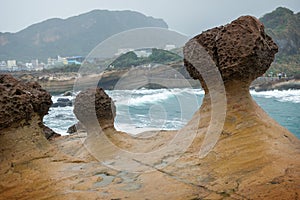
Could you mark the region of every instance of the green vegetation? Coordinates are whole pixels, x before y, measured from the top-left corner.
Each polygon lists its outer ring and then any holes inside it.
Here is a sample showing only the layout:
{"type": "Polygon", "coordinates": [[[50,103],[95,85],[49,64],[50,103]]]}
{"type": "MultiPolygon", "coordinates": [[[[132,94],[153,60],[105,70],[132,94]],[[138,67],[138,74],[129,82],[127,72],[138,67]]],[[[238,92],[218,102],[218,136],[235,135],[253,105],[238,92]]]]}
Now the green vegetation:
{"type": "Polygon", "coordinates": [[[68,65],[60,67],[53,68],[49,69],[44,69],[43,72],[50,73],[59,73],[74,72],[78,72],[79,69],[81,65],[77,65],[73,64],[72,65],[68,65]]]}
{"type": "Polygon", "coordinates": [[[123,54],[113,61],[111,64],[115,69],[119,69],[130,68],[128,67],[143,65],[152,63],[165,64],[182,60],[182,57],[172,52],[160,49],[153,48],[152,50],[152,54],[147,57],[139,57],[132,51],[123,54]]]}
{"type": "Polygon", "coordinates": [[[127,68],[132,66],[136,66],[140,65],[145,64],[145,59],[141,58],[140,58],[132,51],[125,53],[120,56],[114,61],[110,64],[113,66],[117,69],[127,68]]]}
{"type": "Polygon", "coordinates": [[[271,73],[271,72],[275,75],[280,72],[284,72],[289,76],[294,76],[300,73],[300,17],[300,13],[295,14],[290,10],[286,8],[280,7],[274,11],[263,16],[260,20],[264,25],[266,33],[272,37],[275,42],[279,47],[279,52],[276,54],[275,61],[271,66],[267,73],[271,73]]]}

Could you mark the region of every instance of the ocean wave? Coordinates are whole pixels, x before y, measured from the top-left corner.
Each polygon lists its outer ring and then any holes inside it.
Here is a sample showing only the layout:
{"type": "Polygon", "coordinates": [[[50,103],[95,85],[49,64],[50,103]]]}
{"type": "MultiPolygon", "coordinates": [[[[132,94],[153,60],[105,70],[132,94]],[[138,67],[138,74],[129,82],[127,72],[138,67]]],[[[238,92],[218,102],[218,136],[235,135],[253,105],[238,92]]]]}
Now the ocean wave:
{"type": "Polygon", "coordinates": [[[285,102],[300,103],[300,90],[285,90],[281,91],[277,90],[267,91],[257,92],[253,90],[250,91],[250,92],[252,96],[256,97],[271,98],[272,98],[280,102],[285,102]]]}
{"type": "MultiPolygon", "coordinates": [[[[150,90],[146,89],[134,90],[121,90],[107,91],[108,95],[114,100],[117,107],[117,115],[115,121],[116,128],[121,131],[126,131],[132,133],[142,132],[146,130],[159,130],[157,129],[172,130],[179,129],[185,125],[196,109],[200,106],[201,102],[192,102],[195,98],[200,99],[203,97],[204,91],[200,89],[188,89],[190,88],[178,89],[158,89],[150,90]],[[151,113],[149,110],[152,105],[157,103],[161,103],[162,109],[166,109],[157,111],[157,117],[151,118],[151,113]],[[166,116],[162,115],[167,112],[166,116]]],[[[45,124],[57,132],[63,135],[67,135],[66,130],[67,132],[68,127],[74,124],[78,121],[73,112],[73,106],[71,107],[61,107],[57,108],[51,107],[48,115],[44,117],[45,124]]],[[[280,101],[284,103],[282,105],[287,105],[285,102],[295,103],[300,106],[300,90],[291,90],[281,91],[276,90],[260,92],[250,91],[251,95],[259,102],[263,99],[271,99],[267,101],[268,105],[274,106],[271,102],[281,105],[280,101]]],[[[61,95],[51,97],[54,103],[61,97],[61,95]]],[[[74,96],[67,96],[70,100],[74,100],[74,96]]],[[[268,111],[273,113],[276,109],[272,109],[268,111]]],[[[263,104],[266,109],[269,107],[263,104]]]]}
{"type": "Polygon", "coordinates": [[[156,89],[150,90],[146,89],[134,90],[121,90],[107,91],[108,95],[114,100],[116,105],[126,105],[130,106],[135,105],[142,105],[150,103],[155,103],[164,101],[170,98],[175,97],[186,95],[200,95],[204,94],[204,91],[200,89],[191,89],[187,88],[181,89],[175,88],[173,89],[156,89]]]}

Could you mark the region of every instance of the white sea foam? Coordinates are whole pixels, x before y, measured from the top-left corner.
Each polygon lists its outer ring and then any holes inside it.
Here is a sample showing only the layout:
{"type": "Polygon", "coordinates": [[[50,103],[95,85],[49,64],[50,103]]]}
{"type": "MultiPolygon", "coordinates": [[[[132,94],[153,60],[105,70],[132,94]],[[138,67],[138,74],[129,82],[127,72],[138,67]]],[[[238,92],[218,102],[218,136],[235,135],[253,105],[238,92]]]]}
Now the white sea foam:
{"type": "Polygon", "coordinates": [[[180,95],[184,95],[188,94],[193,95],[199,95],[204,94],[204,91],[200,89],[189,89],[187,88],[183,89],[179,89],[175,88],[173,89],[162,89],[148,90],[144,89],[138,90],[123,90],[107,91],[107,92],[115,102],[118,105],[127,105],[131,106],[144,105],[142,104],[161,102],[173,97],[176,97],[180,95]]]}
{"type": "MultiPolygon", "coordinates": [[[[171,117],[178,116],[183,118],[179,118],[159,119],[159,117],[153,119],[148,117],[149,112],[143,112],[144,114],[134,112],[136,111],[128,110],[127,106],[137,109],[149,108],[149,104],[164,103],[176,97],[179,102],[180,100],[190,102],[195,94],[198,98],[204,95],[204,91],[200,89],[162,89],[150,90],[146,89],[134,90],[124,90],[106,91],[111,98],[115,101],[117,108],[116,128],[121,131],[126,131],[132,133],[139,133],[148,130],[157,130],[159,129],[172,130],[181,128],[186,123],[188,119],[183,111],[192,113],[196,110],[187,110],[188,106],[192,107],[192,103],[181,103],[183,110],[181,110],[181,115],[176,115],[176,104],[173,110],[166,110],[174,114],[171,117]],[[157,120],[165,120],[164,123],[160,121],[154,121],[157,120]]],[[[67,128],[78,121],[73,113],[73,107],[55,108],[51,107],[49,114],[44,117],[45,124],[60,134],[66,135],[67,128]]],[[[276,90],[272,91],[268,91],[260,92],[250,91],[251,95],[255,97],[262,98],[273,99],[279,102],[288,102],[300,104],[300,90],[291,90],[281,91],[276,90]]],[[[74,96],[70,96],[64,97],[60,95],[52,97],[53,102],[56,102],[58,98],[68,98],[73,101],[74,96]]]]}
{"type": "Polygon", "coordinates": [[[272,98],[276,100],[281,102],[285,102],[300,103],[300,90],[288,90],[278,91],[280,90],[267,91],[257,92],[253,90],[251,90],[250,93],[255,97],[272,98]]]}

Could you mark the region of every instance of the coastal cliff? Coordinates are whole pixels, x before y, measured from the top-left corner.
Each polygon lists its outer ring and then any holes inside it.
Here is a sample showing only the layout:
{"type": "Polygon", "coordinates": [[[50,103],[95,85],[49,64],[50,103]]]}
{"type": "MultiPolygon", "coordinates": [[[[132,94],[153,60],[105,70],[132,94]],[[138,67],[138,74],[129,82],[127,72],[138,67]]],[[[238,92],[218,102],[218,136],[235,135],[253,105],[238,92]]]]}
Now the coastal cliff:
{"type": "MultiPolygon", "coordinates": [[[[69,136],[55,138],[49,142],[42,136],[42,132],[33,122],[35,118],[31,118],[28,125],[15,124],[14,129],[10,127],[1,130],[0,199],[141,199],[285,199],[299,199],[300,171],[300,140],[268,116],[255,102],[249,93],[249,88],[252,81],[268,69],[277,51],[277,46],[264,31],[263,23],[251,16],[243,16],[226,25],[206,31],[187,42],[184,48],[185,65],[191,76],[200,82],[205,91],[205,96],[201,107],[186,126],[177,131],[161,131],[156,133],[146,132],[134,137],[128,134],[116,131],[113,126],[115,108],[112,101],[102,89],[96,88],[81,92],[75,100],[75,114],[86,129],[69,136]],[[177,141],[173,150],[168,152],[158,159],[143,160],[147,153],[158,151],[172,140],[177,141]],[[195,135],[191,145],[181,153],[181,147],[191,135],[195,135]],[[128,170],[135,167],[147,167],[145,173],[133,173],[128,170]],[[129,151],[133,152],[129,158],[130,163],[122,163],[129,151]],[[114,148],[109,148],[104,135],[114,144],[114,148]],[[110,168],[107,166],[116,166],[120,161],[123,168],[110,168]],[[15,140],[21,136],[26,136],[19,140],[15,140]],[[208,140],[208,145],[203,147],[208,140]],[[213,139],[217,139],[214,144],[213,139]]],[[[3,84],[2,91],[8,90],[9,84],[3,84]]],[[[6,120],[3,115],[0,120],[6,120]]]]}

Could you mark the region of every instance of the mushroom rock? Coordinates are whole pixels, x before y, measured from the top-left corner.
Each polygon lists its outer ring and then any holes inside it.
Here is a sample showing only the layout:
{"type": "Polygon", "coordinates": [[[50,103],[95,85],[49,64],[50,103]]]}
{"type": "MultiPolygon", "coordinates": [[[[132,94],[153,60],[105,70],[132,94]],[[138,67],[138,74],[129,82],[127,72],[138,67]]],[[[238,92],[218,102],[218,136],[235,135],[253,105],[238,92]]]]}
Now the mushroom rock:
{"type": "Polygon", "coordinates": [[[224,87],[225,107],[224,124],[221,128],[220,135],[217,142],[207,156],[197,161],[194,156],[185,155],[185,160],[177,161],[186,164],[181,171],[176,165],[168,167],[168,171],[197,185],[202,185],[209,190],[214,191],[222,197],[242,199],[246,198],[253,199],[297,199],[299,195],[300,175],[300,142],[294,135],[271,118],[258,106],[249,93],[249,87],[252,81],[263,74],[268,69],[278,50],[277,46],[265,32],[263,24],[255,18],[250,16],[242,16],[227,25],[208,30],[196,36],[186,43],[184,48],[185,66],[192,77],[199,80],[204,90],[205,94],[201,108],[194,116],[200,116],[200,118],[195,117],[189,122],[188,126],[196,125],[198,134],[189,150],[193,155],[198,153],[201,145],[205,139],[205,134],[209,127],[213,127],[217,124],[210,124],[213,110],[219,107],[213,108],[214,102],[223,101],[216,96],[217,92],[211,84],[219,80],[209,80],[209,74],[216,69],[220,73],[221,81],[224,87]],[[203,49],[213,63],[203,61],[204,55],[200,53],[203,49]],[[193,177],[185,176],[188,169],[198,176],[193,177]],[[186,160],[198,163],[197,167],[186,163],[186,160]]]}
{"type": "Polygon", "coordinates": [[[114,103],[111,98],[107,95],[103,89],[98,87],[95,89],[91,88],[81,92],[76,96],[74,107],[74,113],[79,121],[88,129],[100,125],[102,129],[110,128],[114,128],[114,118],[116,114],[116,109],[114,103]]]}
{"type": "MultiPolygon", "coordinates": [[[[195,40],[203,47],[211,57],[220,72],[226,88],[235,84],[232,82],[238,82],[241,87],[249,87],[252,81],[265,73],[274,59],[275,54],[278,52],[278,48],[271,38],[265,33],[263,24],[256,18],[249,16],[243,16],[225,26],[218,27],[208,30],[193,38],[195,40]]],[[[195,79],[199,79],[206,92],[208,92],[206,84],[198,70],[187,60],[185,58],[185,65],[191,76],[195,79]]],[[[188,42],[185,48],[185,52],[190,47],[188,42]]]]}

